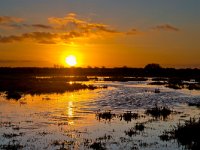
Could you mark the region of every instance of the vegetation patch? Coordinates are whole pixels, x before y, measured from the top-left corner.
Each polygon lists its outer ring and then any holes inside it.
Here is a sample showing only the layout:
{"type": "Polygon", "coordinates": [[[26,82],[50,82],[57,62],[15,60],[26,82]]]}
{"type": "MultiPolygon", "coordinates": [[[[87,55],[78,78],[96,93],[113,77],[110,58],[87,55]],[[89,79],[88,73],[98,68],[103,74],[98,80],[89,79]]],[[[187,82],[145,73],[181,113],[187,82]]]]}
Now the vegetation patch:
{"type": "Polygon", "coordinates": [[[144,131],[144,129],[145,127],[143,123],[137,123],[135,126],[135,130],[140,131],[144,131]]]}
{"type": "Polygon", "coordinates": [[[4,133],[3,136],[5,138],[9,138],[7,139],[13,138],[18,136],[22,136],[24,134],[22,133],[17,134],[13,133],[7,133],[9,134],[4,133]]]}
{"type": "Polygon", "coordinates": [[[123,132],[128,136],[131,137],[134,136],[135,136],[139,133],[134,129],[136,128],[131,128],[128,130],[123,132]]]}
{"type": "Polygon", "coordinates": [[[109,121],[115,117],[116,116],[113,112],[112,114],[111,111],[107,111],[103,112],[98,112],[96,115],[98,119],[99,120],[103,119],[104,120],[109,120],[109,121]]]}
{"type": "Polygon", "coordinates": [[[154,117],[157,119],[158,118],[163,118],[164,121],[172,112],[169,108],[165,107],[158,107],[157,104],[154,108],[148,109],[147,109],[145,113],[154,117]]]}
{"type": "Polygon", "coordinates": [[[139,117],[138,113],[132,113],[131,111],[127,111],[127,112],[121,115],[119,115],[121,120],[123,119],[123,120],[127,122],[131,122],[132,119],[138,119],[139,117]]]}
{"type": "Polygon", "coordinates": [[[97,150],[105,150],[106,149],[103,143],[99,142],[95,142],[91,144],[90,147],[91,148],[97,150]]]}
{"type": "Polygon", "coordinates": [[[24,148],[24,146],[20,144],[20,143],[16,141],[12,141],[12,142],[7,143],[9,144],[0,145],[0,149],[5,150],[19,150],[24,148]]]}
{"type": "Polygon", "coordinates": [[[114,77],[104,78],[104,81],[117,81],[122,82],[135,81],[146,81],[149,79],[142,77],[125,77],[121,76],[123,77],[114,77]]]}
{"type": "Polygon", "coordinates": [[[186,147],[187,149],[198,150],[200,149],[200,119],[190,118],[191,119],[187,121],[186,120],[184,124],[179,124],[170,131],[165,131],[160,137],[161,140],[166,141],[173,139],[177,139],[178,143],[179,143],[186,147]]]}
{"type": "MultiPolygon", "coordinates": [[[[28,94],[35,95],[44,94],[59,93],[63,93],[67,91],[72,91],[83,90],[87,89],[92,90],[99,88],[98,87],[91,85],[87,85],[79,83],[66,82],[65,80],[52,78],[47,78],[49,79],[43,78],[24,78],[24,79],[19,77],[17,78],[13,78],[15,77],[11,78],[0,79],[1,86],[0,87],[0,92],[6,92],[6,98],[9,99],[13,99],[18,100],[21,98],[22,94],[28,94]]],[[[102,87],[105,88],[107,87],[102,87]]]]}
{"type": "Polygon", "coordinates": [[[200,108],[200,102],[196,103],[189,102],[188,105],[189,106],[195,106],[199,108],[200,108]]]}

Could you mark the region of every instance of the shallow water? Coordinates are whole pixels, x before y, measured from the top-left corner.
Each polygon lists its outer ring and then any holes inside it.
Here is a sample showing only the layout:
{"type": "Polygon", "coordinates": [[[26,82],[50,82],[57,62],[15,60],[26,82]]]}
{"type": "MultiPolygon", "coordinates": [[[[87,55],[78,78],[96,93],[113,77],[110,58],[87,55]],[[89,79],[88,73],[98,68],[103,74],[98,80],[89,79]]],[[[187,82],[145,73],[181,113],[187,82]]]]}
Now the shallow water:
{"type": "Polygon", "coordinates": [[[92,149],[92,144],[100,142],[104,148],[111,149],[180,149],[184,148],[175,141],[161,141],[159,137],[165,130],[169,130],[179,122],[183,122],[191,117],[199,117],[200,113],[199,108],[194,107],[190,107],[186,104],[189,102],[200,102],[200,91],[178,90],[171,89],[161,86],[157,86],[147,85],[148,81],[142,82],[112,82],[95,81],[91,82],[83,82],[86,84],[103,85],[107,85],[108,89],[82,90],[74,92],[67,92],[63,94],[51,94],[31,96],[32,95],[24,95],[19,101],[11,100],[6,100],[3,93],[1,93],[0,100],[0,145],[9,145],[18,144],[22,146],[22,149],[59,149],[63,148],[70,149],[92,149]],[[167,106],[177,113],[172,114],[165,120],[152,118],[144,113],[146,109],[156,105],[163,106],[167,106]],[[127,111],[131,111],[139,114],[139,118],[127,122],[119,117],[119,115],[127,111]],[[126,132],[136,125],[136,123],[144,123],[145,127],[144,131],[138,131],[136,135],[130,136],[126,135],[126,132]],[[100,119],[95,115],[99,111],[103,112],[109,110],[117,115],[110,120],[100,119]],[[159,88],[161,92],[157,93],[154,92],[155,88],[159,88]]]}

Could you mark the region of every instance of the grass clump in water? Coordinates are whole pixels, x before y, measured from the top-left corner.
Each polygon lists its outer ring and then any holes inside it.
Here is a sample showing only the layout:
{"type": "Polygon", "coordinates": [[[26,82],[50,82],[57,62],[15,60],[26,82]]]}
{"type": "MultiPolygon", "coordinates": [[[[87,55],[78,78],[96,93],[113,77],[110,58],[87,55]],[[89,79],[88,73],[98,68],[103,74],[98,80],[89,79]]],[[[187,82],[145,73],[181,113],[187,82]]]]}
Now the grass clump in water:
{"type": "Polygon", "coordinates": [[[138,134],[136,130],[134,129],[136,128],[131,128],[128,130],[123,132],[128,136],[131,137],[137,135],[138,134]]]}
{"type": "Polygon", "coordinates": [[[195,106],[199,108],[200,108],[200,102],[196,103],[190,102],[189,101],[188,106],[195,106]]]}
{"type": "Polygon", "coordinates": [[[173,130],[168,132],[164,132],[163,135],[160,136],[161,140],[165,140],[167,141],[173,139],[177,139],[178,143],[179,143],[183,145],[188,149],[195,150],[199,150],[200,148],[200,119],[190,118],[191,119],[187,121],[186,120],[184,124],[178,124],[173,130]]]}
{"type": "Polygon", "coordinates": [[[140,131],[144,131],[144,129],[145,127],[143,123],[137,123],[135,126],[135,130],[140,131]]]}
{"type": "Polygon", "coordinates": [[[165,120],[172,112],[169,108],[165,107],[158,107],[157,104],[154,108],[148,109],[146,110],[146,114],[150,115],[156,118],[160,118],[161,117],[165,120]]]}
{"type": "Polygon", "coordinates": [[[115,117],[116,116],[113,112],[112,114],[111,111],[107,111],[103,112],[98,112],[96,115],[98,119],[99,120],[103,119],[104,120],[109,120],[109,121],[115,117]]]}
{"type": "Polygon", "coordinates": [[[122,120],[123,118],[124,121],[131,122],[132,119],[138,119],[139,117],[140,116],[136,113],[132,113],[131,111],[127,111],[127,112],[122,114],[121,116],[120,114],[120,119],[122,120]]]}
{"type": "Polygon", "coordinates": [[[14,141],[7,143],[9,144],[0,145],[0,149],[5,150],[17,150],[22,149],[25,147],[19,143],[19,142],[14,140],[14,141]]]}
{"type": "Polygon", "coordinates": [[[105,150],[106,149],[101,142],[95,142],[91,144],[90,147],[91,148],[97,150],[105,150]]]}

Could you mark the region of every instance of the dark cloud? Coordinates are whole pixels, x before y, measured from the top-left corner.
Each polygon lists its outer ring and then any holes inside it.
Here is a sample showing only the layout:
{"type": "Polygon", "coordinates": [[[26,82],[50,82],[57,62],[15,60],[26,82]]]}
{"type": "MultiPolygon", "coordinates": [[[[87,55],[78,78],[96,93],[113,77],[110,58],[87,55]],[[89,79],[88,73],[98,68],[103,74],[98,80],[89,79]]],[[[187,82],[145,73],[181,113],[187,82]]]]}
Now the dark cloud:
{"type": "Polygon", "coordinates": [[[0,43],[6,43],[19,42],[27,40],[36,41],[34,42],[45,44],[56,44],[62,42],[67,43],[71,40],[77,38],[82,37],[88,33],[81,33],[72,31],[70,32],[63,33],[59,33],[41,32],[36,32],[26,33],[16,36],[17,35],[5,36],[0,36],[0,43]]]}
{"type": "Polygon", "coordinates": [[[134,28],[129,31],[125,33],[127,34],[125,35],[137,35],[142,33],[138,30],[134,28]]]}
{"type": "Polygon", "coordinates": [[[153,30],[157,30],[162,31],[160,30],[167,31],[177,31],[175,32],[180,31],[180,29],[172,25],[168,24],[163,24],[161,25],[157,25],[157,26],[153,28],[153,30]]]}
{"type": "Polygon", "coordinates": [[[54,33],[44,32],[30,32],[32,33],[27,33],[16,36],[17,35],[5,36],[0,36],[0,43],[7,43],[18,42],[26,40],[31,40],[35,41],[39,43],[42,43],[42,41],[49,41],[49,43],[54,43],[54,42],[58,36],[58,35],[54,33]]]}
{"type": "Polygon", "coordinates": [[[38,24],[32,24],[31,26],[35,28],[48,29],[52,29],[54,28],[48,25],[38,24]]]}

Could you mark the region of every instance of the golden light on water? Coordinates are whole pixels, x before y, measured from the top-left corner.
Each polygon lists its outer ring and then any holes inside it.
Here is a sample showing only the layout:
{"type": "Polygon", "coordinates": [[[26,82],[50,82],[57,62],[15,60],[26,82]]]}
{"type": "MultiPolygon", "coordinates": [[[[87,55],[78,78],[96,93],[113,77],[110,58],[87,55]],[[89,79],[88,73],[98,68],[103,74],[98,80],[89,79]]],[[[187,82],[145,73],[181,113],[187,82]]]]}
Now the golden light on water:
{"type": "Polygon", "coordinates": [[[77,63],[76,57],[74,55],[70,55],[66,57],[65,62],[70,66],[75,66],[77,63]]]}
{"type": "MultiPolygon", "coordinates": [[[[69,101],[68,103],[68,107],[67,114],[69,118],[67,119],[69,119],[68,122],[70,125],[73,125],[74,123],[73,119],[70,118],[73,118],[74,114],[73,105],[73,101],[69,101]]],[[[73,99],[73,94],[72,97],[73,99]]]]}

